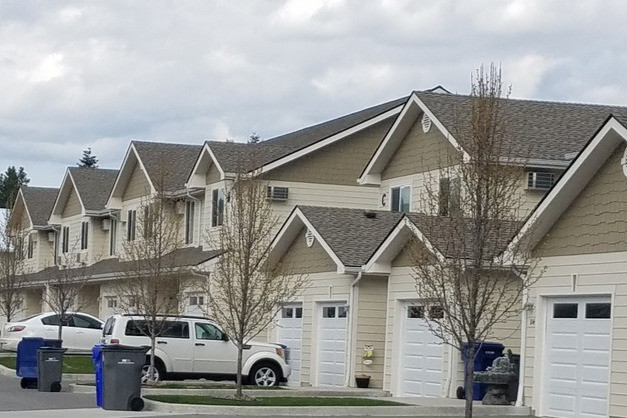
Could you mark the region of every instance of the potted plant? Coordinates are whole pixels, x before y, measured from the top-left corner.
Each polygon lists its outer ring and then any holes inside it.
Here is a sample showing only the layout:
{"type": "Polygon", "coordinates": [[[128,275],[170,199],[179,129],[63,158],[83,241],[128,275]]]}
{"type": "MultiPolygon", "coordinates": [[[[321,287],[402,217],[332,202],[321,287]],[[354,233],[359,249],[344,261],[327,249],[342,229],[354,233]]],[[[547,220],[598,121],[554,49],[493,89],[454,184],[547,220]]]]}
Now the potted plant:
{"type": "Polygon", "coordinates": [[[370,382],[371,376],[364,373],[363,370],[364,365],[368,366],[372,365],[374,356],[373,351],[373,345],[365,345],[364,348],[364,353],[362,357],[361,368],[361,374],[355,374],[355,383],[358,388],[368,388],[370,382]]]}
{"type": "Polygon", "coordinates": [[[359,388],[368,388],[371,377],[372,376],[368,375],[361,373],[363,374],[359,374],[355,375],[355,379],[356,385],[359,388]]]}

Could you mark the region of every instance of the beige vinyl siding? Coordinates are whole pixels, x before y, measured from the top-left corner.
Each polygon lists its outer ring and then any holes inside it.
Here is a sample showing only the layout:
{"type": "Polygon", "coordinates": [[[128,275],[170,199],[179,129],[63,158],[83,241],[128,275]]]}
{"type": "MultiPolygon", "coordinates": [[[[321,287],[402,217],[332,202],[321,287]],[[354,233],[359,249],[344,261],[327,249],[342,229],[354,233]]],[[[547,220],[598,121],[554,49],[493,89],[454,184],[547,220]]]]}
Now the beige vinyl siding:
{"type": "MultiPolygon", "coordinates": [[[[89,218],[78,215],[62,218],[60,227],[58,251],[56,255],[61,256],[63,264],[65,261],[65,257],[76,257],[76,254],[81,253],[85,253],[90,250],[81,250],[80,243],[81,245],[81,225],[83,221],[89,221],[89,218]],[[62,231],[65,226],[69,227],[68,253],[64,254],[62,252],[63,248],[62,247],[62,231]]],[[[74,262],[75,258],[68,261],[74,262]]]]}
{"type": "Polygon", "coordinates": [[[627,231],[627,180],[622,170],[621,159],[625,149],[625,145],[621,144],[562,215],[559,221],[552,227],[539,247],[539,254],[546,257],[553,256],[627,251],[627,242],[625,238],[627,231]]]}
{"type": "Polygon", "coordinates": [[[264,175],[265,179],[272,180],[324,184],[355,185],[358,178],[382,139],[395,119],[391,117],[375,125],[354,134],[278,168],[271,171],[264,175]]]}
{"type": "Polygon", "coordinates": [[[383,388],[385,341],[387,302],[387,290],[388,282],[387,277],[370,277],[364,276],[358,284],[358,307],[356,325],[355,363],[354,368],[355,374],[363,373],[371,376],[370,387],[375,388],[383,388]],[[364,345],[372,345],[374,349],[373,365],[363,365],[364,345]]]}
{"type": "Polygon", "coordinates": [[[139,198],[151,194],[151,187],[149,181],[146,176],[140,165],[136,162],[133,169],[128,183],[124,191],[122,199],[123,201],[139,198]]]}
{"type": "Polygon", "coordinates": [[[221,175],[215,164],[212,164],[205,176],[205,184],[210,185],[219,182],[221,179],[221,175]]]}
{"type": "Polygon", "coordinates": [[[435,170],[452,165],[455,165],[459,159],[458,153],[442,133],[433,125],[427,133],[423,132],[419,118],[409,131],[381,174],[381,179],[384,180],[435,170]]]}
{"type": "Polygon", "coordinates": [[[314,243],[311,247],[307,247],[305,236],[306,228],[303,228],[297,235],[295,239],[282,258],[283,267],[291,271],[296,271],[301,274],[306,274],[335,271],[338,269],[335,263],[317,240],[314,243]]]}
{"type": "Polygon", "coordinates": [[[109,255],[109,231],[102,231],[103,218],[89,218],[90,227],[88,248],[90,264],[108,257],[109,255]]]}
{"type": "Polygon", "coordinates": [[[69,217],[81,214],[82,212],[82,206],[79,199],[77,194],[74,188],[72,187],[65,205],[62,215],[64,217],[69,217]]]}
{"type": "Polygon", "coordinates": [[[529,301],[534,307],[527,324],[527,348],[525,374],[525,404],[537,410],[540,402],[542,359],[544,355],[543,349],[544,331],[543,323],[546,311],[545,298],[556,296],[612,295],[612,346],[610,369],[610,387],[609,392],[610,416],[627,416],[627,399],[624,394],[627,383],[627,313],[627,284],[625,280],[627,272],[627,252],[612,252],[564,256],[544,257],[537,269],[546,269],[541,278],[530,291],[529,301]],[[572,274],[577,274],[576,286],[573,290],[572,274]]]}

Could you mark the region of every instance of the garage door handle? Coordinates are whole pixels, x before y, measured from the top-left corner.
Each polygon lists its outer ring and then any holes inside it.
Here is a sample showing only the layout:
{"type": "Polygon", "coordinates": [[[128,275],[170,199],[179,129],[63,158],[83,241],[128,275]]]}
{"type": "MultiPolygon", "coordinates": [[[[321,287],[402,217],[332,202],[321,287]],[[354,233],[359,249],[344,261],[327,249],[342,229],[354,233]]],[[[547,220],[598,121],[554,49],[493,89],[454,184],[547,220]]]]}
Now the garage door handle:
{"type": "Polygon", "coordinates": [[[203,343],[195,343],[195,346],[205,346],[205,344],[203,343]]]}
{"type": "Polygon", "coordinates": [[[167,341],[157,341],[157,344],[167,344],[167,341]]]}

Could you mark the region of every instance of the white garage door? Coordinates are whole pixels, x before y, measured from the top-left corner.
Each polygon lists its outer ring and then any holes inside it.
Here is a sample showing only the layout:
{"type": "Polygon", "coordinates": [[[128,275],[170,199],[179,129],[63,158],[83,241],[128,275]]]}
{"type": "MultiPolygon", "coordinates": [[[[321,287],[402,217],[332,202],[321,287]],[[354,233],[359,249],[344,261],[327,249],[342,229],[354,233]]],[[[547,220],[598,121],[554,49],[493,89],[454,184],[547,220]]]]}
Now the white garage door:
{"type": "Polygon", "coordinates": [[[279,320],[279,342],[288,346],[289,357],[288,362],[292,369],[292,373],[288,381],[288,386],[300,386],[301,356],[302,322],[302,304],[291,304],[283,307],[281,311],[281,316],[279,320]]]}
{"type": "Polygon", "coordinates": [[[401,322],[401,351],[399,369],[399,396],[413,396],[436,397],[441,396],[442,365],[443,348],[439,339],[434,336],[427,326],[425,315],[438,316],[442,314],[438,308],[430,308],[428,313],[426,308],[417,304],[408,303],[403,305],[401,322]]]}
{"type": "Polygon", "coordinates": [[[318,346],[318,378],[317,382],[319,386],[343,386],[345,382],[346,356],[346,347],[347,325],[348,307],[344,304],[323,304],[319,314],[319,319],[320,323],[319,327],[318,346]]]}
{"type": "Polygon", "coordinates": [[[610,332],[611,328],[611,307],[610,298],[551,299],[548,304],[545,356],[544,378],[542,392],[544,396],[542,407],[544,415],[558,417],[606,417],[608,412],[609,351],[611,344],[610,332]]]}

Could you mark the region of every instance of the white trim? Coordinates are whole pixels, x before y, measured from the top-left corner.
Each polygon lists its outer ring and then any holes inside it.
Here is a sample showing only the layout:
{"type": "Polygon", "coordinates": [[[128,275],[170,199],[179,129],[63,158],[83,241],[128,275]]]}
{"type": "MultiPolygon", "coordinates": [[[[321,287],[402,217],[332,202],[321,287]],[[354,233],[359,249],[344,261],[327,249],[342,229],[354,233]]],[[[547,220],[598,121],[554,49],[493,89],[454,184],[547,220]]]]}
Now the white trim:
{"type": "Polygon", "coordinates": [[[340,132],[315,143],[309,146],[272,162],[261,167],[258,174],[265,173],[288,163],[334,143],[357,132],[370,127],[399,113],[403,107],[402,105],[396,107],[366,121],[340,132]]]}
{"type": "MultiPolygon", "coordinates": [[[[400,209],[395,211],[392,207],[392,189],[399,189],[399,206],[401,203],[401,193],[403,188],[409,188],[409,207],[407,212],[412,212],[412,187],[411,183],[405,183],[401,182],[396,185],[389,185],[388,208],[389,212],[396,212],[401,213],[405,212],[400,209]]],[[[382,200],[381,202],[381,206],[384,208],[382,200]]]]}
{"type": "Polygon", "coordinates": [[[530,238],[539,241],[572,202],[582,189],[583,190],[614,149],[610,144],[600,151],[606,151],[606,154],[596,155],[595,151],[608,140],[607,136],[613,132],[627,142],[627,129],[612,116],[603,126],[564,173],[533,212],[507,247],[505,254],[507,260],[513,257],[512,252],[528,234],[533,226],[541,225],[540,236],[535,230],[530,238]],[[582,170],[582,178],[574,178],[582,170]],[[592,165],[587,161],[591,159],[597,164],[592,165]]]}
{"type": "MultiPolygon", "coordinates": [[[[22,202],[30,223],[30,225],[29,229],[34,229],[35,227],[31,217],[30,212],[28,208],[26,200],[24,197],[22,190],[20,186],[19,192],[19,196],[21,196],[22,202]]],[[[7,222],[7,227],[10,222],[10,218],[12,217],[13,211],[11,211],[9,219],[7,222]]],[[[58,192],[57,195],[58,197],[58,192]]]]}
{"type": "Polygon", "coordinates": [[[372,173],[373,167],[381,157],[384,149],[386,148],[402,122],[403,122],[413,105],[417,105],[419,109],[431,119],[431,123],[435,125],[456,150],[462,151],[463,160],[469,160],[470,156],[461,146],[458,142],[433,113],[422,101],[414,91],[403,108],[403,109],[377,149],[357,181],[361,184],[377,184],[372,182],[373,178],[377,173],[372,173]]]}
{"type": "Polygon", "coordinates": [[[68,168],[68,173],[70,178],[72,182],[72,184],[78,198],[82,208],[81,214],[84,216],[85,214],[85,207],[81,197],[77,186],[76,185],[70,170],[68,168]]]}
{"type": "Polygon", "coordinates": [[[209,144],[205,141],[203,148],[192,169],[192,170],[185,183],[185,187],[189,188],[191,180],[197,173],[196,173],[199,168],[199,164],[203,158],[203,153],[207,152],[219,172],[221,177],[220,180],[224,180],[226,176],[224,171],[220,165],[215,155],[211,149],[209,144]]]}
{"type": "MultiPolygon", "coordinates": [[[[151,190],[151,194],[154,194],[156,191],[151,179],[141,160],[138,153],[135,148],[133,143],[131,143],[124,158],[119,171],[106,203],[105,206],[106,209],[121,209],[111,207],[111,204],[114,198],[114,195],[118,192],[118,188],[120,184],[120,179],[127,174],[124,171],[128,163],[129,158],[131,155],[131,150],[136,160],[137,164],[140,166],[150,186],[151,190]]],[[[130,179],[132,172],[127,176],[130,179]]],[[[121,201],[122,197],[120,195],[119,200],[121,201]]]]}

